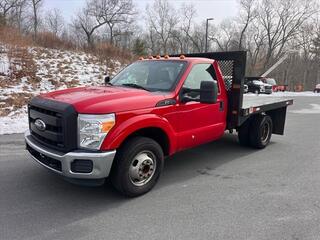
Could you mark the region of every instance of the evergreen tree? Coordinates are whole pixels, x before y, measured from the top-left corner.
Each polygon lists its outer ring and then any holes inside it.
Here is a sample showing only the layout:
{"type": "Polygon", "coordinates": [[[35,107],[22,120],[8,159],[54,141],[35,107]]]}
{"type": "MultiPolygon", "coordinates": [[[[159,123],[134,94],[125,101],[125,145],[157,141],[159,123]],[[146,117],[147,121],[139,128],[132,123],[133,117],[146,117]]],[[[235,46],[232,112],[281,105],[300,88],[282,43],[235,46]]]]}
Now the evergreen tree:
{"type": "Polygon", "coordinates": [[[146,45],[145,41],[144,41],[139,38],[137,38],[134,42],[132,49],[133,54],[137,55],[138,56],[143,56],[147,55],[146,46],[146,45]]]}

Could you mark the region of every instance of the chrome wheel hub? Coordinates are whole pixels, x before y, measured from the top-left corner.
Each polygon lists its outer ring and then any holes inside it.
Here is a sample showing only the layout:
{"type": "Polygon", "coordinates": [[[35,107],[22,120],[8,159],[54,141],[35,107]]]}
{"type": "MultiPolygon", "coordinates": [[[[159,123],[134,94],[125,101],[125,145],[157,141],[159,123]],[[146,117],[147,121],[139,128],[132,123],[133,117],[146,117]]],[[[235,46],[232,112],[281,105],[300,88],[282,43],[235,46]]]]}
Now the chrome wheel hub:
{"type": "Polygon", "coordinates": [[[268,123],[265,123],[263,127],[262,126],[261,135],[261,141],[265,143],[266,142],[267,142],[269,137],[270,131],[270,127],[268,123]]]}
{"type": "Polygon", "coordinates": [[[156,168],[156,158],[154,154],[152,152],[148,151],[143,151],[136,155],[133,159],[130,165],[129,170],[129,177],[132,183],[136,186],[142,186],[149,182],[153,176],[156,168]]]}

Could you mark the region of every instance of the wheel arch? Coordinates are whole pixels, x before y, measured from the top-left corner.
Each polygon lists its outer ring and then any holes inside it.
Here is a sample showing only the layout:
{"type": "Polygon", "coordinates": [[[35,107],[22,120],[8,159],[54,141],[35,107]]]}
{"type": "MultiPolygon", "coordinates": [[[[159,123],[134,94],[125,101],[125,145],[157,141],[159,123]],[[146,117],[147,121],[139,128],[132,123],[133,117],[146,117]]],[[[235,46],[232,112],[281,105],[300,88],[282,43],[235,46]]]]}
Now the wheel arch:
{"type": "Polygon", "coordinates": [[[169,138],[164,130],[158,127],[145,127],[147,128],[142,128],[135,131],[128,135],[122,142],[119,147],[120,149],[122,145],[123,145],[128,141],[133,138],[138,136],[150,138],[157,142],[161,147],[165,156],[171,155],[170,154],[170,142],[169,138]]]}
{"type": "Polygon", "coordinates": [[[176,150],[176,143],[173,130],[167,120],[155,115],[153,116],[140,116],[132,118],[116,127],[115,131],[114,131],[107,137],[102,145],[101,149],[105,150],[116,149],[120,148],[122,145],[130,139],[137,136],[149,137],[159,143],[163,150],[165,156],[173,154],[176,150]]]}

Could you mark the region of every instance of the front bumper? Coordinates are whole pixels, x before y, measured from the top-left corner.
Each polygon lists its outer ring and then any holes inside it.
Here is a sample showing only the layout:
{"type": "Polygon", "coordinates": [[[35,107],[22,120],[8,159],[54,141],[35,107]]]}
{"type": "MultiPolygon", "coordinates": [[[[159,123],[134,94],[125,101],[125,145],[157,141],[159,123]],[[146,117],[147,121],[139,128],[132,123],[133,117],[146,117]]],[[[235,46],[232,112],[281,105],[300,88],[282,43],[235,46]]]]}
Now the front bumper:
{"type": "Polygon", "coordinates": [[[265,89],[265,93],[267,94],[271,94],[273,92],[272,89],[265,89]]]}
{"type": "Polygon", "coordinates": [[[27,147],[30,153],[32,152],[31,156],[35,160],[40,164],[50,170],[63,176],[68,178],[79,179],[102,179],[108,177],[116,152],[115,150],[111,151],[103,152],[90,152],[76,151],[65,153],[58,152],[43,146],[34,140],[31,135],[29,130],[25,132],[25,139],[27,147]],[[74,172],[71,166],[74,161],[78,161],[81,160],[88,160],[92,162],[92,171],[88,173],[74,172]]]}
{"type": "Polygon", "coordinates": [[[260,88],[260,93],[271,94],[272,93],[272,89],[266,88],[260,88]]]}

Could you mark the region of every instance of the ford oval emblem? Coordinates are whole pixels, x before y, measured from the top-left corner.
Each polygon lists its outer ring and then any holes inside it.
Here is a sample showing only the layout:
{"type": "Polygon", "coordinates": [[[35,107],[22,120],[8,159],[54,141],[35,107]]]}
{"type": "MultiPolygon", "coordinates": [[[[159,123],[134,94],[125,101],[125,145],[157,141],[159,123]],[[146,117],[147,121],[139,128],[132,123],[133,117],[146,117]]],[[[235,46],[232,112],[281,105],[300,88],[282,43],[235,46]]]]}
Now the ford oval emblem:
{"type": "Polygon", "coordinates": [[[46,127],[46,125],[44,121],[40,119],[36,119],[35,121],[35,125],[37,129],[41,131],[45,131],[46,127]]]}

